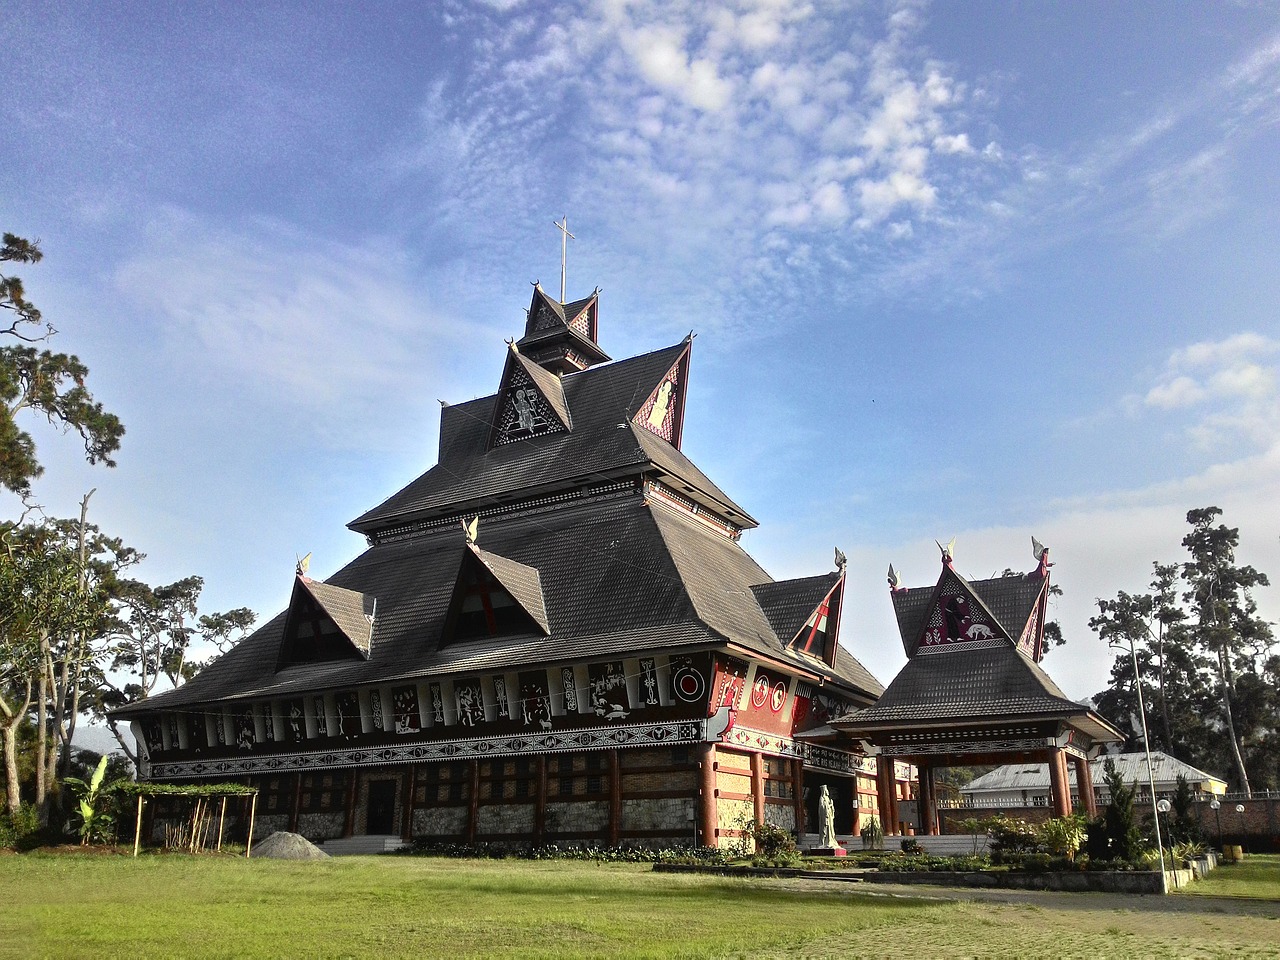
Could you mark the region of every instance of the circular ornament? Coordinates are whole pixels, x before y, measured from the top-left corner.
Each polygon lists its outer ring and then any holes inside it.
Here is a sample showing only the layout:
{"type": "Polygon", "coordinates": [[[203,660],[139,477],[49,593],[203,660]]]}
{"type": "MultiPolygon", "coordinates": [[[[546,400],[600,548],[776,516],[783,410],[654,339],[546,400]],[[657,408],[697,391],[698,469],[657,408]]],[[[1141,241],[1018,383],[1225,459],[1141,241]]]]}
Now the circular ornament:
{"type": "Polygon", "coordinates": [[[752,703],[755,708],[763,708],[768,701],[770,696],[770,684],[768,678],[764,676],[759,676],[754,682],[752,690],[752,703]]]}

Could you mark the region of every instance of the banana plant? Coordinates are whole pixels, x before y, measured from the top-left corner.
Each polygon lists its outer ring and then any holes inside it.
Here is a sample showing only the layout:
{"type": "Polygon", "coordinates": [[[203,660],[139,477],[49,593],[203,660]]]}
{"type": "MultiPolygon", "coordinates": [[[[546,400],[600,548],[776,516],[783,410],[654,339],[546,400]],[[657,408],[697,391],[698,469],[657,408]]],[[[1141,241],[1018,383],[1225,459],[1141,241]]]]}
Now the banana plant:
{"type": "Polygon", "coordinates": [[[108,757],[103,755],[88,784],[76,777],[67,777],[63,782],[79,799],[77,814],[80,821],[79,834],[82,846],[87,846],[92,839],[104,839],[106,834],[114,824],[114,818],[104,809],[99,811],[98,807],[105,799],[105,793],[102,789],[108,763],[108,757]]]}

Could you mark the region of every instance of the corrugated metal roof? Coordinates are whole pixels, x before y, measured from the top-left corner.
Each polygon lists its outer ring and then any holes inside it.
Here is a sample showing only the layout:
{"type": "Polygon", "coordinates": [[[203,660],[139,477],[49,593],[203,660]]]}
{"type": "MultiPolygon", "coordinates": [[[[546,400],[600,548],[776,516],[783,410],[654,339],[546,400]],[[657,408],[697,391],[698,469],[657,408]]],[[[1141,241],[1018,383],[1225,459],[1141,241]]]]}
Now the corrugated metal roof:
{"type": "MultiPolygon", "coordinates": [[[[961,789],[961,793],[973,793],[1048,790],[1050,780],[1047,763],[1023,763],[1001,766],[977,778],[961,789]]],[[[1161,784],[1172,785],[1180,774],[1192,783],[1214,781],[1225,788],[1225,781],[1164,753],[1152,751],[1153,774],[1159,790],[1161,784]]],[[[1126,782],[1146,783],[1148,776],[1145,753],[1102,755],[1091,762],[1090,768],[1095,787],[1104,783],[1105,764],[1108,759],[1114,762],[1117,770],[1126,782]]],[[[1069,767],[1073,784],[1075,780],[1074,766],[1069,767]]]]}

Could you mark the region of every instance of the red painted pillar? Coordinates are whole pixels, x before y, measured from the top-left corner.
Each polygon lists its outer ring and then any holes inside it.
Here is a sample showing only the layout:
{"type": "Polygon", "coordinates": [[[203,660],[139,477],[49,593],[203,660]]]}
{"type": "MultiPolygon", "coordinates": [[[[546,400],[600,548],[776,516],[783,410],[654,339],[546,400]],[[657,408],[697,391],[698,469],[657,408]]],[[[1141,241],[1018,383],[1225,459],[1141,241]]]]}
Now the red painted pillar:
{"type": "Polygon", "coordinates": [[[700,761],[700,783],[698,816],[700,845],[710,847],[718,846],[718,821],[716,777],[715,744],[705,744],[700,761]]]}
{"type": "Polygon", "coordinates": [[[921,811],[921,823],[922,833],[926,835],[935,835],[939,834],[936,800],[934,769],[932,764],[924,763],[917,766],[920,790],[919,790],[918,805],[921,811]]]}
{"type": "Polygon", "coordinates": [[[1091,819],[1097,817],[1097,809],[1094,786],[1092,779],[1090,763],[1086,758],[1073,757],[1072,760],[1075,766],[1078,790],[1085,814],[1091,819]]]}
{"type": "Polygon", "coordinates": [[[1051,799],[1054,817],[1065,817],[1071,813],[1069,786],[1066,768],[1064,751],[1055,748],[1049,755],[1049,767],[1051,790],[1051,799]]]}
{"type": "Polygon", "coordinates": [[[895,778],[895,764],[893,758],[882,756],[877,757],[877,780],[880,791],[879,803],[882,827],[885,835],[898,835],[900,831],[898,809],[897,782],[895,778]]]}
{"type": "Polygon", "coordinates": [[[757,825],[763,825],[765,817],[764,759],[762,753],[754,751],[751,755],[752,793],[754,809],[754,818],[757,825]]]}
{"type": "Polygon", "coordinates": [[[795,822],[795,829],[798,837],[805,833],[805,812],[803,792],[803,761],[797,757],[791,761],[792,778],[793,803],[795,822]]]}

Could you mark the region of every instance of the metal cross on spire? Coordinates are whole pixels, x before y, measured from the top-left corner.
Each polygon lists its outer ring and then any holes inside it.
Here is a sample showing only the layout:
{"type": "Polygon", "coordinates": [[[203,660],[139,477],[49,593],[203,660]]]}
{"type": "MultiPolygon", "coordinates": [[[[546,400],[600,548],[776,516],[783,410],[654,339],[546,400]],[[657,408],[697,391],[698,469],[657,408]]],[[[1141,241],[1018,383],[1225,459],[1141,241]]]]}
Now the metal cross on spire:
{"type": "Polygon", "coordinates": [[[560,303],[566,302],[567,268],[567,239],[577,239],[567,228],[567,214],[563,216],[561,223],[553,220],[553,224],[562,232],[562,261],[561,278],[560,303]]]}

